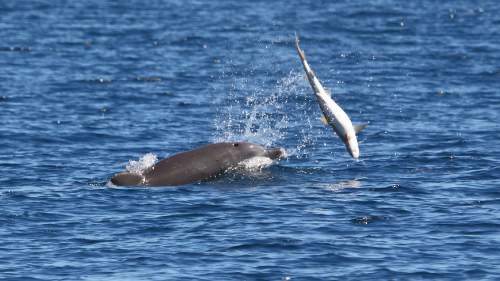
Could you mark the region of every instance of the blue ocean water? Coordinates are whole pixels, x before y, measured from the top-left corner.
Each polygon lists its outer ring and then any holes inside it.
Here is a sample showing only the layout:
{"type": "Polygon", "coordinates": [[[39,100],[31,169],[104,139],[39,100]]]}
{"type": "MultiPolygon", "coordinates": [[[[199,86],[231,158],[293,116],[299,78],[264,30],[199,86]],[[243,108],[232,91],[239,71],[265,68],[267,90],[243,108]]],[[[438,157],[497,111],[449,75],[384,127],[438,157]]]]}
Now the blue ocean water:
{"type": "Polygon", "coordinates": [[[500,139],[500,7],[496,1],[265,1],[11,1],[0,1],[0,280],[339,280],[498,280],[500,276],[500,139]],[[288,152],[288,158],[262,171],[226,175],[215,180],[178,187],[152,188],[108,188],[106,184],[111,175],[150,152],[161,158],[211,142],[246,140],[269,146],[283,146],[288,152]],[[354,122],[371,122],[360,136],[361,159],[354,162],[339,139],[319,121],[320,110],[305,77],[292,43],[296,31],[301,37],[301,43],[315,72],[354,122]]]}

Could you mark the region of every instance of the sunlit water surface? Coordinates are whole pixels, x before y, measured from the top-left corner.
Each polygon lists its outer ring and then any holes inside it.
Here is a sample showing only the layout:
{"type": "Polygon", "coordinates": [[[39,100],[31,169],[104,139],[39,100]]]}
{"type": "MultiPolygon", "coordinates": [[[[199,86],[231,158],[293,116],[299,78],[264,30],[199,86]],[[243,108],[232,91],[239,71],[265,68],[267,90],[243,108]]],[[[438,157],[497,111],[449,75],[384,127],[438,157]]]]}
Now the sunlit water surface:
{"type": "Polygon", "coordinates": [[[0,9],[0,279],[11,280],[415,280],[441,279],[458,280],[497,280],[500,276],[499,262],[500,228],[500,21],[497,1],[353,1],[250,1],[246,3],[222,1],[91,1],[1,1],[0,9]],[[209,181],[173,188],[110,188],[105,185],[113,173],[155,160],[211,142],[244,140],[287,149],[288,158],[263,169],[243,169],[209,181]],[[354,122],[371,122],[368,128],[359,135],[361,154],[359,162],[352,159],[339,139],[319,121],[320,110],[304,75],[293,45],[294,32],[300,33],[303,47],[315,72],[354,122]]]}

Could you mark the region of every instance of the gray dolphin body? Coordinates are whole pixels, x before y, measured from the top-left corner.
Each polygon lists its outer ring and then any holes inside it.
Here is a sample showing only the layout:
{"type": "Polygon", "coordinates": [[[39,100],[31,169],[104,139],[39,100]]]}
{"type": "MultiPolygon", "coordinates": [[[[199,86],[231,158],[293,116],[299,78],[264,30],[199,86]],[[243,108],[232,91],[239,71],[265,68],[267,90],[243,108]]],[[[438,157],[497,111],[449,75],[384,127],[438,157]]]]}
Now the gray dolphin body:
{"type": "Polygon", "coordinates": [[[285,151],[280,148],[268,149],[256,144],[245,142],[237,142],[233,143],[218,143],[206,145],[190,151],[179,153],[170,157],[160,161],[140,174],[125,172],[118,173],[111,178],[111,183],[120,186],[134,186],[138,185],[149,186],[173,186],[187,184],[202,180],[209,179],[218,175],[230,168],[236,166],[243,161],[255,157],[266,157],[272,159],[278,159],[284,156],[285,151]]]}

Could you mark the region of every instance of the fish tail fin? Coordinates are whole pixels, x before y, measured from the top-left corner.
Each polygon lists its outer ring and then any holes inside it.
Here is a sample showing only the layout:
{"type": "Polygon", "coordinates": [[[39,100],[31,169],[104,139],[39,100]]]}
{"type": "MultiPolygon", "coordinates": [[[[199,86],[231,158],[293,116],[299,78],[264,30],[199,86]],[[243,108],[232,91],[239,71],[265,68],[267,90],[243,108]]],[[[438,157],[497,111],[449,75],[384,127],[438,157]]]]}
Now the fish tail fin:
{"type": "Polygon", "coordinates": [[[299,44],[300,42],[299,36],[295,33],[295,47],[301,61],[304,69],[309,82],[312,88],[315,93],[325,92],[325,91],[319,80],[316,76],[314,72],[309,65],[306,59],[305,52],[301,49],[299,44]]]}
{"type": "Polygon", "coordinates": [[[300,41],[299,37],[297,33],[295,33],[295,46],[298,54],[301,60],[301,61],[305,61],[306,60],[304,51],[300,48],[300,44],[299,46],[300,41]]]}

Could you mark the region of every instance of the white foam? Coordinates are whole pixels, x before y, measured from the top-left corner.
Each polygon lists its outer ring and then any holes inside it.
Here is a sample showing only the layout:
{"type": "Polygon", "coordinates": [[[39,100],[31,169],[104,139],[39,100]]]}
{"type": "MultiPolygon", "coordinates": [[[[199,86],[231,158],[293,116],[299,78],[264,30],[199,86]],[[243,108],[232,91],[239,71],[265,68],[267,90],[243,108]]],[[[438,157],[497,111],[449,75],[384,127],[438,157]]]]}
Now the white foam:
{"type": "Polygon", "coordinates": [[[240,162],[237,167],[246,171],[259,171],[263,169],[268,167],[273,164],[273,160],[267,157],[257,156],[258,157],[253,157],[240,162]]]}
{"type": "Polygon", "coordinates": [[[153,153],[148,153],[144,155],[137,161],[133,160],[128,161],[130,162],[126,165],[126,170],[131,173],[139,175],[142,175],[145,170],[153,166],[158,160],[157,155],[153,153]]]}
{"type": "Polygon", "coordinates": [[[336,183],[333,183],[321,184],[320,187],[330,191],[337,192],[339,192],[345,189],[356,188],[360,188],[362,185],[362,181],[359,181],[364,178],[361,178],[357,179],[343,181],[340,181],[336,183]]]}
{"type": "Polygon", "coordinates": [[[108,180],[108,181],[105,186],[109,188],[114,188],[118,187],[118,186],[112,183],[111,180],[108,180]]]}

